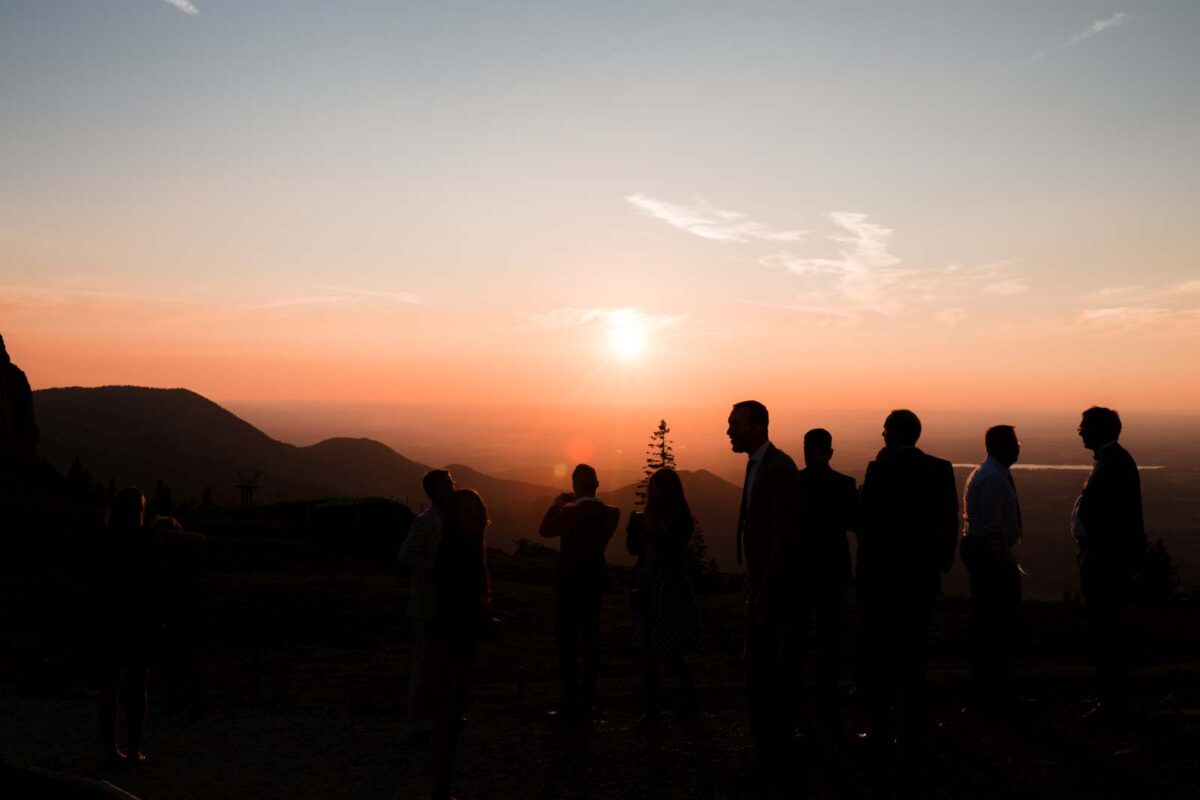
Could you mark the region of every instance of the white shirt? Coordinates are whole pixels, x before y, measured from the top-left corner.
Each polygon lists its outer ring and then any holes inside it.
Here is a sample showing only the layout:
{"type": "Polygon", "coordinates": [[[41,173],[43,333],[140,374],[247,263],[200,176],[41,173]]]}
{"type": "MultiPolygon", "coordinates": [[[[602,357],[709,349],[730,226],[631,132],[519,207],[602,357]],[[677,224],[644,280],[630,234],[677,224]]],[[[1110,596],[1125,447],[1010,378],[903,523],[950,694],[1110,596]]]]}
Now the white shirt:
{"type": "Polygon", "coordinates": [[[990,456],[968,476],[964,492],[964,537],[980,537],[987,540],[998,558],[1010,563],[1015,561],[1011,547],[1020,540],[1022,528],[1019,500],[1009,468],[990,456]]]}
{"type": "Polygon", "coordinates": [[[411,570],[410,596],[406,609],[406,616],[413,619],[427,621],[432,618],[436,598],[432,578],[433,563],[442,534],[443,519],[435,509],[431,508],[417,516],[411,524],[408,533],[397,554],[398,562],[411,570]]]}

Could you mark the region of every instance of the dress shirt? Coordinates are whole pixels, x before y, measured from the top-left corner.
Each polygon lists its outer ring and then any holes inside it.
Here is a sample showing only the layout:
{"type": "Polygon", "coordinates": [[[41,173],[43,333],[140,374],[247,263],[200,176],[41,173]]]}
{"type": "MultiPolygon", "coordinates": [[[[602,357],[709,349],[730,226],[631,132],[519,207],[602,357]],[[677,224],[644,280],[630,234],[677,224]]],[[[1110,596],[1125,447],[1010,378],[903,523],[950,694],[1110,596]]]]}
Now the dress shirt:
{"type": "Polygon", "coordinates": [[[443,521],[441,515],[432,507],[415,518],[397,556],[399,563],[411,570],[410,595],[405,614],[410,618],[427,621],[432,618],[436,596],[432,578],[433,563],[442,534],[443,521]]]}
{"type": "Polygon", "coordinates": [[[1006,562],[1015,562],[1011,547],[1020,540],[1022,527],[1019,499],[1009,468],[990,456],[969,475],[964,492],[964,537],[979,537],[988,541],[997,557],[1006,562]]]}

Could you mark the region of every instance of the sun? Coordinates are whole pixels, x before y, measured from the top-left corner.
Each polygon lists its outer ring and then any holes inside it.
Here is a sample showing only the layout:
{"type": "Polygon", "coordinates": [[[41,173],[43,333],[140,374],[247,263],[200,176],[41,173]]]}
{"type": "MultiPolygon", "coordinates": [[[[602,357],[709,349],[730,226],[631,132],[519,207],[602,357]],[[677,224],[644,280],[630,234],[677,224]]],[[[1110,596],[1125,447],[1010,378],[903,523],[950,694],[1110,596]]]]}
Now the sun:
{"type": "Polygon", "coordinates": [[[644,353],[646,345],[646,338],[643,326],[632,320],[622,320],[609,331],[609,345],[612,352],[615,356],[623,360],[634,360],[638,358],[644,353]]]}

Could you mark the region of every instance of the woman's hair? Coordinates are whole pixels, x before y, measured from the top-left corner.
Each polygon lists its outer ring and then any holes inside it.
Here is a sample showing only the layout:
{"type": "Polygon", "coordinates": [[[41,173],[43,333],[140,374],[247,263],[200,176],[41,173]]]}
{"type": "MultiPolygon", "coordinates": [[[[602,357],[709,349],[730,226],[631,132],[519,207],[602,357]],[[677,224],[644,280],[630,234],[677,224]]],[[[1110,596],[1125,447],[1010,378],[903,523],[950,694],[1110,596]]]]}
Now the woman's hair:
{"type": "Polygon", "coordinates": [[[126,487],[118,491],[114,497],[110,506],[107,517],[107,525],[111,528],[139,528],[143,525],[146,503],[145,498],[140,489],[133,487],[126,487]]]}
{"type": "Polygon", "coordinates": [[[680,524],[689,527],[694,526],[694,519],[685,495],[681,479],[676,471],[668,467],[657,469],[650,477],[647,486],[646,513],[674,524],[680,524]]]}
{"type": "Polygon", "coordinates": [[[467,505],[475,505],[486,526],[488,524],[487,509],[481,497],[476,491],[469,489],[455,489],[451,495],[447,506],[444,527],[458,531],[462,530],[464,512],[467,505]]]}
{"type": "Polygon", "coordinates": [[[442,544],[438,552],[456,552],[469,561],[474,561],[481,565],[483,578],[482,591],[484,595],[490,598],[491,592],[490,576],[487,569],[486,549],[482,529],[477,538],[464,529],[464,511],[468,505],[474,505],[483,521],[484,529],[489,523],[486,507],[480,495],[472,489],[455,489],[448,502],[444,522],[442,544]]]}

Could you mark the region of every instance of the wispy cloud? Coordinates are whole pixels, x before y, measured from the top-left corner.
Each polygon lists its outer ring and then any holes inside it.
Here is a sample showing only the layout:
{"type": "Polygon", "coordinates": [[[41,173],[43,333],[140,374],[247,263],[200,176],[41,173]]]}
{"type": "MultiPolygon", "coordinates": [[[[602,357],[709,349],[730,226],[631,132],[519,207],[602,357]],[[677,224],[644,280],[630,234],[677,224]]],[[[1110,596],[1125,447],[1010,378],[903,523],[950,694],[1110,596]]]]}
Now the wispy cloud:
{"type": "Polygon", "coordinates": [[[799,301],[804,308],[834,308],[844,313],[857,314],[869,312],[893,316],[917,307],[954,302],[965,294],[979,292],[1011,296],[1030,289],[1024,281],[1003,277],[1012,264],[1002,261],[972,266],[951,265],[934,269],[901,268],[901,260],[888,249],[893,230],[870,221],[866,214],[855,212],[832,212],[829,218],[842,230],[827,238],[843,246],[836,257],[808,257],[785,252],[763,257],[759,263],[788,270],[809,282],[799,301]]]}
{"type": "Polygon", "coordinates": [[[1026,281],[1011,279],[1001,281],[987,285],[981,291],[985,294],[994,294],[1004,296],[1008,296],[1026,293],[1030,291],[1031,287],[1026,281]]]}
{"type": "Polygon", "coordinates": [[[198,9],[193,4],[187,0],[164,0],[182,12],[191,15],[195,15],[199,13],[198,9]]]}
{"type": "Polygon", "coordinates": [[[934,314],[934,319],[948,327],[956,327],[968,319],[969,315],[967,311],[961,308],[948,308],[934,314]]]}
{"type": "Polygon", "coordinates": [[[1140,285],[1100,289],[1083,297],[1084,302],[1090,303],[1098,301],[1110,304],[1082,308],[1070,326],[1075,330],[1101,334],[1124,333],[1135,331],[1168,336],[1200,336],[1200,308],[1196,305],[1200,298],[1200,280],[1189,280],[1156,286],[1140,285]]]}
{"type": "Polygon", "coordinates": [[[1123,12],[1118,12],[1109,17],[1093,21],[1083,30],[1070,37],[1063,45],[1068,47],[1074,46],[1095,36],[1107,30],[1118,27],[1128,21],[1128,15],[1123,12]]]}
{"type": "Polygon", "coordinates": [[[699,199],[688,206],[655,199],[639,193],[627,196],[626,200],[647,215],[692,234],[707,239],[724,242],[747,242],[753,240],[784,242],[802,241],[807,232],[798,230],[777,230],[750,218],[744,213],[716,208],[699,199]]]}
{"type": "Polygon", "coordinates": [[[418,305],[429,305],[428,300],[421,296],[414,293],[402,291],[390,291],[372,290],[313,284],[313,288],[344,296],[388,300],[403,304],[418,305]]]}
{"type": "Polygon", "coordinates": [[[1007,66],[1005,70],[1020,66],[1028,65],[1041,60],[1054,50],[1076,46],[1108,30],[1121,26],[1129,20],[1129,16],[1123,12],[1118,12],[1106,18],[1095,20],[1082,30],[1066,39],[1056,46],[1036,52],[1007,66]]]}
{"type": "Polygon", "coordinates": [[[617,308],[598,307],[590,308],[567,307],[556,309],[533,316],[533,321],[535,329],[544,330],[561,329],[594,325],[609,330],[634,326],[643,331],[652,332],[676,326],[686,320],[687,315],[663,314],[649,314],[633,307],[617,308]]]}

